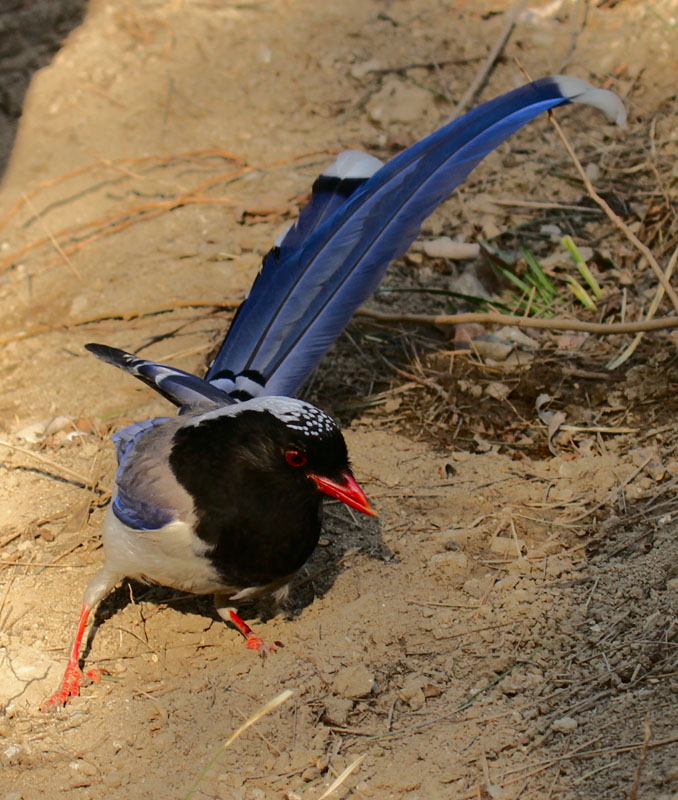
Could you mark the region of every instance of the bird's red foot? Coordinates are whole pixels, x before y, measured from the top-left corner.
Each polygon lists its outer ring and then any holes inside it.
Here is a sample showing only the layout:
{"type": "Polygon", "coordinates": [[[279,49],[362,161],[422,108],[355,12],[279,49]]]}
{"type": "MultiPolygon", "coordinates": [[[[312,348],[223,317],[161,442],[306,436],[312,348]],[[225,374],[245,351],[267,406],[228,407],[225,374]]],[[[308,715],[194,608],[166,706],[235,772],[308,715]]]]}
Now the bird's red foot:
{"type": "Polygon", "coordinates": [[[269,652],[273,652],[285,646],[282,643],[277,641],[272,644],[268,645],[259,637],[254,634],[252,630],[233,610],[229,610],[229,615],[233,623],[246,639],[246,648],[258,651],[263,658],[269,652]]]}
{"type": "Polygon", "coordinates": [[[265,657],[268,652],[273,652],[285,646],[282,643],[277,641],[269,645],[268,645],[259,637],[252,633],[246,637],[246,645],[247,649],[251,649],[259,652],[262,657],[265,657]]]}
{"type": "Polygon", "coordinates": [[[81,686],[91,682],[98,683],[102,680],[102,675],[99,669],[95,668],[84,674],[76,662],[70,662],[67,666],[62,684],[61,689],[49,698],[42,704],[41,709],[44,712],[48,712],[53,711],[65,705],[70,697],[75,697],[79,695],[81,686]]]}

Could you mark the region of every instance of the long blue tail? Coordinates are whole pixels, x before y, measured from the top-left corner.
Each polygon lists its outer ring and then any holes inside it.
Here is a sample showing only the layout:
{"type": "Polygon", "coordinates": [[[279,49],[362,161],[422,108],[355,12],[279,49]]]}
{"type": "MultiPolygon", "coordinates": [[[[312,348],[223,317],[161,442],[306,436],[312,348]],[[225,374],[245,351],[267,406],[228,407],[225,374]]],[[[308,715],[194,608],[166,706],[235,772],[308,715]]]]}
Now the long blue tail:
{"type": "Polygon", "coordinates": [[[420,141],[377,170],[378,161],[359,153],[342,154],[332,168],[316,182],[311,203],[302,211],[299,221],[267,256],[250,293],[239,310],[205,380],[239,400],[260,394],[294,395],[362,303],[375,291],[390,261],[404,254],[416,237],[423,221],[445,200],[483,158],[516,131],[544,111],[568,103],[584,103],[598,108],[619,125],[625,120],[624,108],[614,93],[596,88],[582,80],[565,76],[554,76],[535,81],[478,107],[420,141]]]}

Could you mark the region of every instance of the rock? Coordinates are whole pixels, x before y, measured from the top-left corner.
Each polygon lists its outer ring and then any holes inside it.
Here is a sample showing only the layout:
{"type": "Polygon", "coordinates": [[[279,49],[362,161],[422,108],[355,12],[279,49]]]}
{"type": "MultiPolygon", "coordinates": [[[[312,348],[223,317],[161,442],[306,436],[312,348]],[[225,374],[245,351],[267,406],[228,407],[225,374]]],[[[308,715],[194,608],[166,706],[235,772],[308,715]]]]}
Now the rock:
{"type": "Polygon", "coordinates": [[[506,673],[509,669],[515,665],[515,658],[507,654],[503,654],[488,658],[488,666],[494,673],[498,674],[506,673]]]}
{"type": "Polygon", "coordinates": [[[448,290],[480,298],[489,298],[491,293],[479,276],[469,269],[465,269],[461,274],[456,277],[452,277],[448,282],[448,290]]]}
{"type": "Polygon", "coordinates": [[[61,431],[72,424],[72,417],[60,416],[55,416],[44,419],[22,428],[16,431],[16,437],[30,443],[39,443],[49,436],[61,431]]]}
{"type": "Polygon", "coordinates": [[[381,62],[375,59],[370,60],[352,65],[349,71],[352,77],[358,80],[362,80],[368,73],[380,70],[383,66],[381,62]]]}
{"type": "Polygon", "coordinates": [[[69,768],[86,777],[92,777],[96,776],[98,771],[94,765],[82,759],[78,759],[69,763],[69,768]]]}
{"type": "Polygon", "coordinates": [[[313,780],[316,780],[321,777],[321,773],[319,769],[315,766],[310,766],[303,771],[301,775],[302,781],[309,782],[313,780]]]}
{"type": "Polygon", "coordinates": [[[509,571],[518,572],[522,574],[529,574],[532,570],[532,566],[527,558],[523,557],[520,557],[506,566],[509,571]]]}
{"type": "Polygon", "coordinates": [[[495,333],[501,339],[529,349],[536,349],[538,346],[538,342],[534,339],[526,334],[518,328],[511,326],[504,326],[495,333]]]}
{"type": "Polygon", "coordinates": [[[554,224],[545,224],[540,226],[540,233],[547,235],[551,237],[552,241],[556,242],[560,241],[563,234],[561,228],[554,224]]]}
{"type": "Polygon", "coordinates": [[[657,475],[656,479],[661,480],[665,472],[661,459],[656,449],[651,447],[644,447],[630,450],[631,459],[634,466],[641,467],[642,465],[644,471],[652,476],[657,475]]]}
{"type": "MultiPolygon", "coordinates": [[[[472,323],[461,323],[455,326],[455,346],[459,348],[470,349],[470,342],[473,341],[486,333],[485,329],[481,324],[472,323]]],[[[460,380],[458,384],[467,383],[469,382],[460,380]]],[[[461,391],[467,391],[465,388],[461,391]]]]}
{"type": "MultiPolygon", "coordinates": [[[[479,384],[475,384],[461,378],[457,383],[459,390],[470,395],[476,399],[483,395],[483,388],[479,384]]],[[[471,349],[464,346],[464,343],[459,344],[459,340],[455,340],[455,349],[459,350],[464,349],[471,349]]]]}
{"type": "Polygon", "coordinates": [[[353,703],[350,699],[341,697],[328,697],[324,702],[324,709],[323,720],[329,725],[341,727],[345,726],[349,715],[353,707],[353,703]]]}
{"type": "Polygon", "coordinates": [[[600,175],[600,167],[596,163],[592,161],[586,165],[585,170],[587,177],[594,183],[599,179],[600,175]]]}
{"type": "Polygon", "coordinates": [[[103,784],[106,788],[113,789],[119,788],[123,782],[119,771],[114,771],[106,770],[103,774],[102,780],[103,784]]]}
{"type": "Polygon", "coordinates": [[[18,708],[37,708],[58,686],[65,665],[60,661],[55,661],[38,649],[12,642],[0,649],[0,708],[9,713],[18,708]]]}
{"type": "Polygon", "coordinates": [[[86,294],[75,295],[72,301],[69,311],[69,317],[72,319],[77,318],[85,314],[85,312],[92,306],[92,298],[86,294]]]}
{"type": "Polygon", "coordinates": [[[575,730],[579,726],[576,720],[570,717],[564,717],[553,721],[552,729],[557,732],[566,733],[564,734],[570,733],[575,730]]]}
{"type": "Polygon", "coordinates": [[[336,694],[346,698],[355,698],[364,696],[372,692],[374,685],[374,678],[371,672],[362,664],[357,664],[346,668],[340,671],[334,681],[334,690],[336,694]]]}
{"type": "Polygon", "coordinates": [[[417,711],[425,705],[425,699],[424,688],[426,681],[422,678],[418,676],[409,676],[399,694],[400,699],[408,705],[413,711],[417,711]]]}
{"type": "Polygon", "coordinates": [[[505,576],[496,582],[494,588],[499,591],[509,591],[515,587],[519,581],[520,577],[514,573],[512,573],[505,576]]]}
{"type": "MultiPolygon", "coordinates": [[[[473,349],[484,359],[490,358],[497,362],[504,362],[514,350],[514,345],[510,343],[499,341],[494,337],[486,337],[473,340],[473,349]]],[[[498,400],[504,400],[510,394],[511,388],[500,382],[490,382],[485,389],[486,394],[498,400]]]]}

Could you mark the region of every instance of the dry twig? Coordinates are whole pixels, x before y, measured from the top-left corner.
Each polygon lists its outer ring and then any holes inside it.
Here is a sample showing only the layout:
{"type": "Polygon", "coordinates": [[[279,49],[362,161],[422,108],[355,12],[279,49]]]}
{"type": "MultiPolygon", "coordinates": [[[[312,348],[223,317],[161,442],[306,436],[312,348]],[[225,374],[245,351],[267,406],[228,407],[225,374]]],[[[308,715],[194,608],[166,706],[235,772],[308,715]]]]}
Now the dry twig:
{"type": "Polygon", "coordinates": [[[468,323],[509,325],[519,327],[561,331],[579,331],[602,335],[609,335],[668,329],[678,327],[678,316],[627,323],[596,323],[564,318],[547,319],[529,318],[492,312],[481,313],[441,314],[436,315],[383,313],[370,309],[362,308],[357,311],[356,315],[388,323],[409,323],[448,326],[468,323]]]}
{"type": "Polygon", "coordinates": [[[127,312],[108,313],[79,319],[51,326],[41,326],[13,335],[0,338],[0,345],[58,331],[64,331],[109,320],[118,320],[129,321],[145,317],[169,313],[184,308],[211,308],[217,310],[232,310],[238,306],[240,301],[236,300],[230,301],[226,300],[218,302],[197,300],[195,301],[180,301],[168,306],[166,305],[154,308],[140,309],[127,312]]]}
{"type": "Polygon", "coordinates": [[[651,737],[651,730],[649,720],[649,716],[646,716],[644,723],[644,738],[639,760],[636,770],[633,784],[629,793],[629,800],[637,800],[638,792],[642,770],[646,760],[651,737]]]}
{"type": "Polygon", "coordinates": [[[78,279],[82,281],[82,276],[66,253],[64,251],[36,209],[31,200],[27,195],[22,195],[25,201],[39,222],[54,247],[60,256],[78,279]]]}
{"type": "Polygon", "coordinates": [[[50,467],[70,479],[75,480],[83,484],[84,488],[98,489],[103,492],[110,491],[104,487],[99,486],[98,479],[94,480],[42,456],[34,452],[0,439],[0,447],[5,447],[9,449],[26,455],[50,467]]]}
{"type": "Polygon", "coordinates": [[[345,781],[350,775],[362,762],[366,757],[365,753],[356,759],[348,766],[342,772],[328,788],[317,800],[324,800],[337,790],[345,781]]]}

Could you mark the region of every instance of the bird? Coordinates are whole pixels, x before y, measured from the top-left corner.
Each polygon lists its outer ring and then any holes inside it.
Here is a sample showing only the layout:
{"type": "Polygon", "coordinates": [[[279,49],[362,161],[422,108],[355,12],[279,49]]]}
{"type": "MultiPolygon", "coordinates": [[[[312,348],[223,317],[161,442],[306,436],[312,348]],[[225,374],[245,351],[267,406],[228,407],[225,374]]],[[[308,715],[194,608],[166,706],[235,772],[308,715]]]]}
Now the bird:
{"type": "Polygon", "coordinates": [[[132,578],[201,595],[213,594],[218,615],[238,627],[250,649],[264,653],[277,645],[267,646],[237,614],[237,602],[270,593],[280,600],[319,541],[324,497],[331,497],[365,514],[377,516],[352,471],[344,438],[336,422],[325,412],[298,397],[301,386],[363,302],[375,291],[391,261],[404,254],[417,236],[423,222],[490,151],[542,112],[565,104],[585,104],[599,109],[613,122],[624,125],[626,111],[617,95],[573,76],[549,76],[517,88],[466,113],[406,149],[386,163],[361,151],[344,151],[314,182],[309,202],[268,253],[248,295],[237,310],[223,342],[204,378],[103,344],[85,345],[94,356],[133,375],[178,407],[178,415],[135,422],[112,436],[117,452],[116,492],[103,522],[104,564],[87,585],[76,633],[62,685],[42,706],[47,711],[61,706],[78,693],[85,678],[79,664],[82,640],[91,611],[123,579],[132,578]]]}

